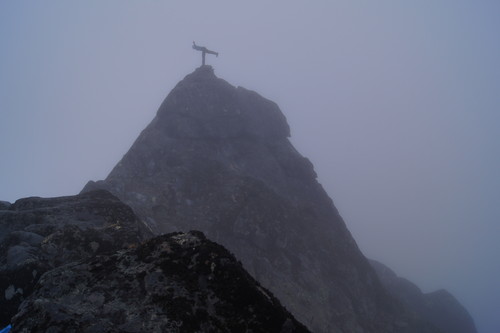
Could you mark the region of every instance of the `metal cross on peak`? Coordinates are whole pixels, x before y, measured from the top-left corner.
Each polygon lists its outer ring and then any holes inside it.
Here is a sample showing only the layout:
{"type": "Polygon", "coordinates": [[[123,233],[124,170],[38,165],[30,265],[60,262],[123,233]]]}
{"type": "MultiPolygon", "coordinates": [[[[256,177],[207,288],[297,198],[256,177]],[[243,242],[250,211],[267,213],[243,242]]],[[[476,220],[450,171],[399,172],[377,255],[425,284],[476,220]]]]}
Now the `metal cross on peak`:
{"type": "Polygon", "coordinates": [[[217,58],[218,56],[218,52],[216,52],[209,50],[205,47],[199,46],[193,41],[193,43],[192,48],[194,49],[202,52],[202,66],[206,65],[205,64],[205,56],[208,52],[208,54],[212,54],[216,55],[217,58]]]}

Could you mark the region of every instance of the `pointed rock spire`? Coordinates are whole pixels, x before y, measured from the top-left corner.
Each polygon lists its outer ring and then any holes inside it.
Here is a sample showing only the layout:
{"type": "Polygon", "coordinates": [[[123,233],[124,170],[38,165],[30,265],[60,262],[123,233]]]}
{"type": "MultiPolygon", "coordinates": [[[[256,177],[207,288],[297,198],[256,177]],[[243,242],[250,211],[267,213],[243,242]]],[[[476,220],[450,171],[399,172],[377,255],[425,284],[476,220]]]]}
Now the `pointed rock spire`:
{"type": "Polygon", "coordinates": [[[245,136],[263,138],[281,138],[290,136],[290,131],[286,119],[276,104],[254,92],[240,87],[236,88],[225,81],[216,77],[211,66],[201,66],[178,83],[159,108],[157,115],[158,124],[166,133],[169,137],[184,138],[235,138],[245,136]]]}
{"type": "Polygon", "coordinates": [[[170,93],[160,107],[155,118],[141,134],[131,148],[104,181],[91,182],[83,189],[105,188],[130,205],[156,234],[175,231],[201,230],[211,239],[220,243],[234,253],[248,271],[265,287],[271,290],[293,314],[300,321],[316,332],[433,332],[423,324],[415,331],[414,320],[386,293],[366,259],[362,255],[331,200],[317,181],[312,164],[297,152],[288,139],[290,132],[286,119],[276,104],[254,92],[240,87],[236,88],[225,81],[216,77],[211,66],[202,66],[184,78],[170,93]]]}

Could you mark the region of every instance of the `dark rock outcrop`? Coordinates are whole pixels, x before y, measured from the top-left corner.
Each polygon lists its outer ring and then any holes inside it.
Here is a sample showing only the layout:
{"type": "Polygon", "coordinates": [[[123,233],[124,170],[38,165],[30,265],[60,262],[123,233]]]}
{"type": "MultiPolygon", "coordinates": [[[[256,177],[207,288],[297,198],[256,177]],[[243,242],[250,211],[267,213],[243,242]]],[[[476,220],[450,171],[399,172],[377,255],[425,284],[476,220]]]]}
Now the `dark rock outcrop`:
{"type": "Polygon", "coordinates": [[[140,222],[132,210],[107,191],[96,191],[74,196],[44,199],[37,197],[22,199],[0,210],[0,327],[6,326],[17,311],[19,304],[31,294],[36,283],[43,273],[61,265],[100,254],[112,252],[137,243],[152,236],[144,224],[140,222]]]}
{"type": "Polygon", "coordinates": [[[445,290],[440,290],[429,293],[424,293],[414,284],[406,279],[399,277],[389,268],[383,264],[374,260],[369,261],[374,268],[381,281],[388,291],[410,309],[416,312],[417,314],[437,327],[444,333],[477,333],[474,322],[468,311],[458,302],[455,297],[445,290]]]}
{"type": "Polygon", "coordinates": [[[160,107],[154,120],[141,134],[128,152],[104,181],[89,182],[82,192],[98,188],[107,189],[131,206],[156,234],[193,229],[201,230],[211,239],[224,245],[242,261],[244,266],[262,285],[271,290],[298,319],[317,332],[426,332],[427,328],[417,325],[385,291],[371,267],[359,250],[332,202],[316,179],[312,164],[298,153],[288,140],[289,128],[285,118],[276,104],[249,90],[234,87],[215,76],[211,67],[203,66],[178,83],[160,107]]]}
{"type": "Polygon", "coordinates": [[[114,254],[97,256],[79,263],[62,266],[47,273],[42,277],[30,298],[22,304],[19,314],[14,317],[13,326],[17,332],[192,332],[309,332],[291,316],[271,293],[255,282],[230,253],[221,246],[208,240],[199,232],[165,234],[133,248],[120,251],[114,254]]]}

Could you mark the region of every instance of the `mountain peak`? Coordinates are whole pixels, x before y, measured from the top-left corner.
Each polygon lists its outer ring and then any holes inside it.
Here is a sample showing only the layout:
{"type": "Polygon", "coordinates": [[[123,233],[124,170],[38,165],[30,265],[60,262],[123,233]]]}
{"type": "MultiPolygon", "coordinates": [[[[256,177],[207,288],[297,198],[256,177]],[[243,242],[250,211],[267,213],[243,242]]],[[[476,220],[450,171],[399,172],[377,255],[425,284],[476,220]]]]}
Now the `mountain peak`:
{"type": "Polygon", "coordinates": [[[188,80],[204,80],[217,79],[217,76],[215,75],[213,67],[209,65],[202,65],[194,70],[192,73],[188,74],[182,82],[188,80]]]}
{"type": "Polygon", "coordinates": [[[169,138],[220,139],[248,137],[267,139],[290,137],[290,130],[285,117],[279,108],[277,104],[261,96],[256,92],[240,87],[235,87],[224,80],[216,77],[212,67],[206,65],[200,67],[180,81],[163,102],[158,111],[156,122],[160,130],[165,132],[169,138]]]}
{"type": "Polygon", "coordinates": [[[131,148],[104,181],[90,182],[83,191],[99,188],[109,190],[132,208],[155,234],[193,229],[203,231],[208,238],[220,243],[234,253],[247,269],[264,287],[269,288],[298,319],[316,332],[432,332],[426,328],[413,330],[413,319],[401,310],[386,293],[372,269],[357,247],[332,201],[318,182],[311,162],[297,151],[287,138],[290,134],[289,126],[277,104],[252,91],[234,86],[214,75],[212,67],[202,66],[179,82],[161,105],[154,120],[141,134],[131,148]],[[395,322],[407,325],[408,329],[393,326],[395,322]]]}

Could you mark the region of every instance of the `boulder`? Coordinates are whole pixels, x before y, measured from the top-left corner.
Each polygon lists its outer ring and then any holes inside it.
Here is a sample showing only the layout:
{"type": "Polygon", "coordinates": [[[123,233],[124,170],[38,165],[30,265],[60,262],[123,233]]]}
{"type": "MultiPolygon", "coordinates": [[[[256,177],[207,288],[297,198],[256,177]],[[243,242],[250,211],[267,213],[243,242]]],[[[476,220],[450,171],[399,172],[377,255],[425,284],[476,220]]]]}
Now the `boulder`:
{"type": "Polygon", "coordinates": [[[274,332],[279,333],[310,332],[294,318],[270,292],[261,286],[244,270],[239,262],[223,247],[206,239],[202,233],[193,231],[188,233],[174,233],[157,237],[136,247],[109,254],[96,256],[84,261],[58,267],[43,275],[30,298],[23,303],[18,314],[13,318],[13,326],[17,332],[138,332],[274,332]]]}
{"type": "Polygon", "coordinates": [[[36,283],[45,272],[65,264],[132,246],[152,236],[145,225],[136,217],[131,208],[125,205],[107,191],[100,190],[75,196],[52,198],[44,198],[32,197],[18,200],[6,210],[0,210],[0,327],[6,326],[17,311],[19,304],[31,294],[36,283]]]}

